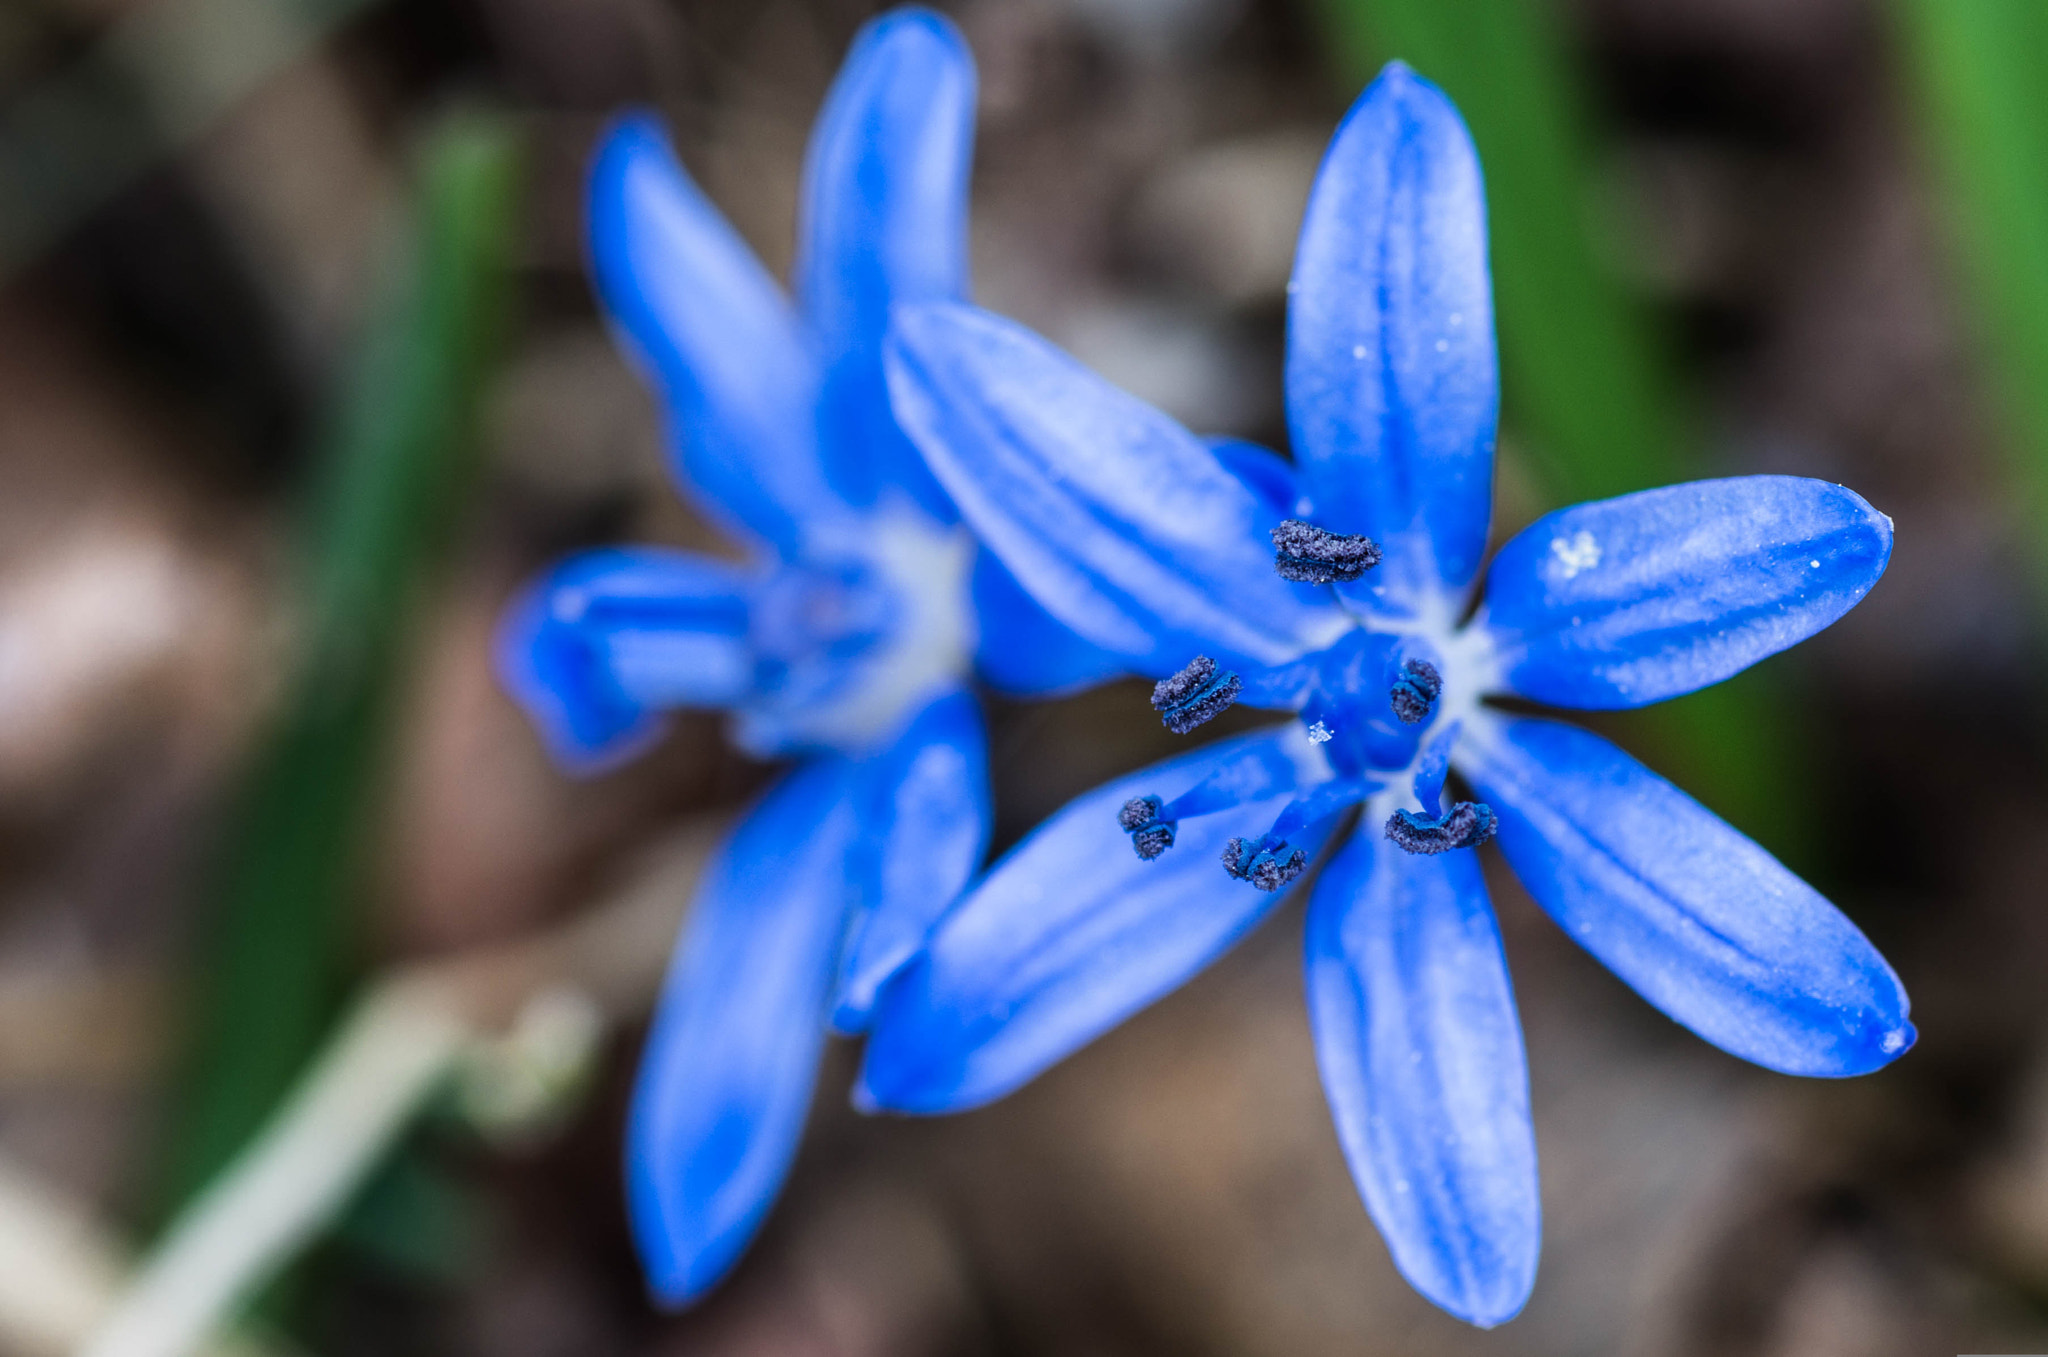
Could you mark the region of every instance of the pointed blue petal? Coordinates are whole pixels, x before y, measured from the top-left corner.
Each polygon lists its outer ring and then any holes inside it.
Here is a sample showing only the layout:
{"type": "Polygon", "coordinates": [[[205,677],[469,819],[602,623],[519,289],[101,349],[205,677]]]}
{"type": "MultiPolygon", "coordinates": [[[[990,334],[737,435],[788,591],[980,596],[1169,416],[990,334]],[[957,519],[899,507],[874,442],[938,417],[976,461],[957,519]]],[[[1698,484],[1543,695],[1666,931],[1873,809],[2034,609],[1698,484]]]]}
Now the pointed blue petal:
{"type": "Polygon", "coordinates": [[[1418,857],[1375,842],[1376,826],[1363,826],[1323,875],[1311,899],[1306,942],[1308,999],[1316,1054],[1350,1171],[1403,1276],[1433,1303],[1472,1323],[1489,1328],[1516,1315],[1533,1288],[1540,1244],[1540,1203],[1523,1042],[1499,936],[1474,851],[1418,857]]]}
{"type": "Polygon", "coordinates": [[[1890,967],[1849,919],[1762,849],[1606,740],[1558,722],[1524,719],[1472,724],[1456,755],[1459,767],[1499,816],[1499,843],[1522,882],[1567,933],[1669,1017],[1735,1055],[1787,1074],[1846,1077],[1877,1069],[1901,1055],[1914,1041],[1906,994],[1890,967]]]}
{"type": "Polygon", "coordinates": [[[521,592],[508,607],[499,628],[495,654],[500,680],[533,719],[555,759],[574,772],[589,773],[609,768],[642,749],[661,729],[660,711],[677,707],[716,707],[736,703],[752,688],[753,662],[746,640],[750,583],[744,571],[708,557],[650,548],[592,550],[567,559],[521,592]]]}
{"type": "Polygon", "coordinates": [[[1440,586],[1463,587],[1477,572],[1487,537],[1498,392],[1483,188],[1476,153],[1457,111],[1437,88],[1395,62],[1365,91],[1341,125],[1324,160],[1307,208],[1291,285],[1286,376],[1290,430],[1312,504],[1309,520],[1331,531],[1368,534],[1387,551],[1382,564],[1345,592],[1394,610],[1408,611],[1440,586]]]}
{"type": "Polygon", "coordinates": [[[709,868],[683,931],[644,1052],[627,1128],[626,1164],[632,1225],[651,1287],[664,1304],[679,1305],[695,1299],[727,1273],[756,1232],[780,1188],[800,1141],[825,1036],[825,1011],[846,912],[845,856],[857,828],[848,791],[849,765],[836,757],[804,764],[785,777],[751,810],[709,868]]]}
{"type": "Polygon", "coordinates": [[[1238,665],[1280,663],[1328,641],[1344,624],[1334,605],[1308,605],[1275,573],[1269,531],[1279,517],[1192,435],[1154,409],[1115,388],[1022,327],[971,307],[932,305],[898,309],[887,356],[896,415],[980,539],[1048,613],[1139,671],[1164,677],[1201,652],[1238,665]]]}
{"type": "Polygon", "coordinates": [[[1277,813],[1293,788],[1234,812],[1184,823],[1176,845],[1156,861],[1140,861],[1116,817],[1125,800],[1150,792],[1170,799],[1254,743],[1307,750],[1297,729],[1223,742],[1114,781],[1073,801],[1022,842],[955,906],[928,939],[925,953],[897,976],[876,1007],[856,1099],[862,1107],[926,1113],[961,1110],[1000,1098],[1194,976],[1246,932],[1282,897],[1228,878],[1218,859],[1226,841],[1277,813]]]}
{"type": "Polygon", "coordinates": [[[797,272],[797,291],[828,365],[819,433],[834,487],[853,504],[870,505],[882,487],[901,487],[940,521],[952,521],[955,511],[891,416],[880,353],[893,302],[965,299],[967,282],[967,196],[976,92],[975,71],[966,44],[950,21],[925,8],[896,9],[868,24],[856,40],[815,127],[807,159],[797,272]]]}
{"type": "Polygon", "coordinates": [[[1783,476],[1753,476],[1682,484],[1568,508],[1541,518],[1503,547],[1489,571],[1485,615],[1508,691],[1555,705],[1593,709],[1633,707],[1678,696],[1720,681],[1830,625],[1864,597],[1887,566],[1893,525],[1853,492],[1830,482],[1783,476]]]}
{"type": "Polygon", "coordinates": [[[748,531],[787,551],[800,541],[805,519],[845,512],[826,484],[815,436],[820,376],[816,359],[779,287],[736,233],[685,173],[650,115],[622,119],[605,135],[592,168],[588,201],[591,267],[604,308],[650,375],[662,399],[678,477],[698,502],[727,526],[748,531]]]}
{"type": "Polygon", "coordinates": [[[862,764],[862,844],[855,857],[864,915],[851,936],[841,970],[832,1025],[849,1035],[863,1029],[881,986],[916,954],[939,917],[961,892],[986,850],[993,820],[985,734],[979,707],[971,694],[956,691],[929,704],[890,748],[862,764]]]}
{"type": "Polygon", "coordinates": [[[981,677],[997,690],[1015,696],[1044,697],[1066,695],[1122,675],[1126,667],[1123,659],[1081,638],[1042,609],[994,556],[983,550],[975,562],[972,586],[978,629],[976,665],[981,677]]]}

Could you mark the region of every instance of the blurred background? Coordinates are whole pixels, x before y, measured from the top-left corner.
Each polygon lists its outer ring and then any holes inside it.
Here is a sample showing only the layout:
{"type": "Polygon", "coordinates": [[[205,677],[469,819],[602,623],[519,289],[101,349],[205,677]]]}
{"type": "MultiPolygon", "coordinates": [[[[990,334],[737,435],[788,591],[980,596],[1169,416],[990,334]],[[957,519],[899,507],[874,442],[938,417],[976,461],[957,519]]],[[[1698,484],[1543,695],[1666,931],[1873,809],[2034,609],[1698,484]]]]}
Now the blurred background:
{"type": "MultiPolygon", "coordinates": [[[[1907,981],[1922,1042],[1892,1070],[1850,1083],[1792,1081],[1739,1063],[1674,1028],[1578,951],[1490,864],[1529,1042],[1547,1221],[1543,1273],[1526,1314],[1489,1335],[1439,1315],[1398,1279],[1346,1176],[1314,1072],[1300,990],[1298,901],[1189,987],[994,1109],[936,1122],[865,1121],[844,1105],[856,1050],[834,1048],[791,1187],[737,1274],[688,1315],[648,1307],[625,1234],[617,1144],[645,1011],[708,836],[769,774],[725,749],[715,719],[683,719],[651,757],[590,783],[555,774],[487,666],[493,619],[517,581],[565,548],[622,539],[711,544],[666,483],[652,402],[609,344],[582,272],[579,181],[595,134],[622,105],[657,107],[693,173],[773,268],[787,269],[803,140],[865,0],[8,0],[0,10],[0,1353],[67,1353],[116,1314],[131,1328],[95,1354],[191,1351],[180,1333],[241,1354],[1639,1354],[1669,1357],[2048,1351],[2048,653],[2048,8],[2013,0],[974,0],[951,4],[982,70],[973,233],[975,292],[1192,425],[1279,444],[1284,285],[1307,186],[1335,120],[1384,58],[1404,56],[1465,107],[1488,170],[1507,402],[1496,534],[1559,504],[1699,475],[1781,471],[1845,481],[1897,520],[1897,554],[1871,598],[1827,634],[1707,695],[1598,723],[1814,880],[1874,937],[1907,981]]],[[[1172,749],[1133,683],[1057,704],[994,707],[1000,847],[1078,791],[1172,749]]]]}

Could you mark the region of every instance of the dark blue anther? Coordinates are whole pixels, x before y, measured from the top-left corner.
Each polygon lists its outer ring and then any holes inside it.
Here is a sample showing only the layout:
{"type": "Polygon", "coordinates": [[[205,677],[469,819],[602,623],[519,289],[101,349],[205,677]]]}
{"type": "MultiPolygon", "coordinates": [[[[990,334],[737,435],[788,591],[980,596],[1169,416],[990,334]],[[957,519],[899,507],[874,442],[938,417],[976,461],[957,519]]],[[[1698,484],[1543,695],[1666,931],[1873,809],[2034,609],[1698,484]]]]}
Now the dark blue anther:
{"type": "Polygon", "coordinates": [[[1242,838],[1231,838],[1221,857],[1226,871],[1235,878],[1249,882],[1262,891],[1274,892],[1297,878],[1307,869],[1306,851],[1290,847],[1287,841],[1269,834],[1255,842],[1242,838]]]}
{"type": "Polygon", "coordinates": [[[1390,699],[1394,712],[1403,724],[1413,725],[1426,721],[1433,712],[1442,690],[1442,678],[1438,670],[1426,661],[1411,658],[1404,662],[1399,679],[1392,685],[1390,699]]]}
{"type": "Polygon", "coordinates": [[[1133,847],[1140,858],[1147,861],[1155,859],[1174,844],[1177,822],[1159,819],[1162,808],[1161,799],[1154,794],[1128,800],[1118,813],[1119,826],[1132,836],[1133,847]]]}
{"type": "Polygon", "coordinates": [[[1462,848],[1475,847],[1492,837],[1497,827],[1497,818],[1485,803],[1458,802],[1444,816],[1435,818],[1404,809],[1395,811],[1386,823],[1384,835],[1410,854],[1431,855],[1462,848]]]}
{"type": "Polygon", "coordinates": [[[1233,704],[1242,688],[1240,678],[1232,671],[1220,671],[1213,660],[1205,656],[1198,656],[1177,674],[1156,683],[1151,700],[1152,706],[1161,713],[1164,725],[1175,734],[1185,734],[1203,724],[1233,704]]]}
{"type": "Polygon", "coordinates": [[[1368,536],[1336,534],[1299,520],[1289,519],[1270,531],[1276,550],[1276,573],[1292,582],[1323,584],[1355,581],[1379,563],[1383,552],[1368,536]]]}

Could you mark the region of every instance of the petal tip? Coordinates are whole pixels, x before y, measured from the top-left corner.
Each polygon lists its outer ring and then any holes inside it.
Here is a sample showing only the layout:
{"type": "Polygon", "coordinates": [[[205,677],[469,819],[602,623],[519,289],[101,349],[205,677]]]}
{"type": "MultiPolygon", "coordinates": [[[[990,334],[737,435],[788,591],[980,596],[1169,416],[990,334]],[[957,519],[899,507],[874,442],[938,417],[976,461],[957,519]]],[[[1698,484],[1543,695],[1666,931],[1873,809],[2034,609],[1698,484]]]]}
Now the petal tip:
{"type": "Polygon", "coordinates": [[[612,117],[600,133],[592,153],[588,190],[594,209],[602,206],[618,192],[622,179],[636,163],[647,157],[654,157],[672,166],[677,163],[659,115],[651,108],[633,108],[612,117]]]}
{"type": "Polygon", "coordinates": [[[845,1038],[856,1038],[864,1032],[870,1017],[870,1006],[848,996],[841,999],[828,1016],[826,1024],[835,1035],[845,1038]]]}
{"type": "Polygon", "coordinates": [[[1887,1034],[1880,1043],[1880,1049],[1895,1058],[1904,1054],[1917,1044],[1918,1035],[1916,1026],[1909,1022],[1903,1022],[1900,1027],[1887,1034]]]}
{"type": "Polygon", "coordinates": [[[1919,1033],[1914,1024],[1902,1017],[1896,1026],[1885,1032],[1878,1042],[1877,1049],[1880,1056],[1879,1067],[1890,1064],[1909,1052],[1917,1043],[1919,1033]]]}
{"type": "Polygon", "coordinates": [[[947,49],[948,55],[967,56],[969,49],[957,25],[948,17],[924,5],[905,5],[888,11],[870,20],[856,40],[856,48],[869,44],[932,40],[947,49]]]}
{"type": "MultiPolygon", "coordinates": [[[[871,1116],[927,1117],[970,1110],[992,1100],[988,1098],[960,1097],[957,1089],[945,1089],[915,1071],[899,1071],[893,1078],[873,1060],[866,1060],[849,1094],[849,1103],[860,1113],[871,1116]]],[[[870,1045],[874,1041],[871,1022],[870,1045]]]]}
{"type": "Polygon", "coordinates": [[[643,1263],[649,1295],[658,1308],[671,1312],[684,1310],[703,1298],[730,1270],[737,1258],[699,1259],[694,1266],[680,1259],[670,1260],[670,1265],[659,1270],[654,1261],[646,1256],[643,1249],[643,1263]]]}
{"type": "Polygon", "coordinates": [[[492,665],[498,683],[527,717],[555,765],[572,777],[585,780],[599,777],[632,761],[660,739],[668,727],[665,719],[617,693],[602,693],[589,684],[579,693],[573,685],[544,676],[545,655],[574,645],[548,625],[546,583],[531,585],[503,610],[493,644],[492,665]]]}
{"type": "Polygon", "coordinates": [[[1536,1259],[1532,1254],[1509,1271],[1491,1276],[1470,1276],[1458,1279],[1440,1279],[1429,1285],[1409,1279],[1428,1300],[1456,1318],[1481,1329],[1494,1329],[1516,1318],[1525,1308],[1533,1292],[1536,1274],[1536,1259]]]}
{"type": "MultiPolygon", "coordinates": [[[[629,1204],[635,1243],[649,1295],[662,1310],[677,1311],[696,1303],[734,1268],[749,1232],[724,1231],[705,1238],[689,1228],[690,1221],[676,1222],[656,1199],[659,1190],[637,1166],[629,1166],[629,1204]]],[[[629,1151],[629,1158],[636,1158],[645,1151],[629,1151]]]]}
{"type": "Polygon", "coordinates": [[[1404,60],[1396,59],[1387,63],[1361,97],[1360,103],[1387,103],[1397,105],[1410,114],[1448,114],[1462,124],[1454,103],[1438,85],[1418,72],[1404,60]]]}
{"type": "MultiPolygon", "coordinates": [[[[883,1115],[910,1117],[937,1115],[965,1110],[974,1104],[958,1102],[933,1092],[915,1072],[901,1071],[892,1078],[886,1068],[877,1068],[877,1061],[866,1059],[849,1094],[849,1102],[856,1111],[868,1116],[883,1115]]],[[[869,1025],[870,1047],[874,1046],[876,1021],[871,1017],[869,1025]]]]}

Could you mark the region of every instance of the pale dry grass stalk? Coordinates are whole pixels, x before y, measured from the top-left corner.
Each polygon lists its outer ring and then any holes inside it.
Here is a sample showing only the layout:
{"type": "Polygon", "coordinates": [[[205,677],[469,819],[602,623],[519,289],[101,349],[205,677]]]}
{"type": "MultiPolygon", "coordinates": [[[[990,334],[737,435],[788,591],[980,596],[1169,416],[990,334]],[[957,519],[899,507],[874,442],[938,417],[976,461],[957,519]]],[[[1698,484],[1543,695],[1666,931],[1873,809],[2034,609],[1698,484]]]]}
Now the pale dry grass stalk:
{"type": "MultiPolygon", "coordinates": [[[[375,984],[267,1128],[184,1213],[109,1305],[100,1302],[120,1273],[118,1251],[97,1240],[87,1222],[52,1237],[79,1241],[69,1254],[45,1248],[36,1261],[57,1268],[41,1319],[53,1336],[77,1342],[79,1357],[179,1357],[205,1351],[248,1299],[317,1236],[421,1109],[466,1059],[484,1051],[536,997],[573,992],[610,1020],[631,1019],[651,1006],[676,929],[721,826],[700,820],[662,843],[618,895],[559,931],[398,973],[375,984]]],[[[10,1228],[23,1232],[22,1246],[50,1230],[54,1215],[38,1226],[31,1211],[0,1222],[0,1274],[9,1271],[10,1228]]],[[[11,1278],[0,1279],[0,1310],[7,1309],[11,1278]]],[[[11,1203],[0,1180],[0,1218],[11,1203]]]]}

